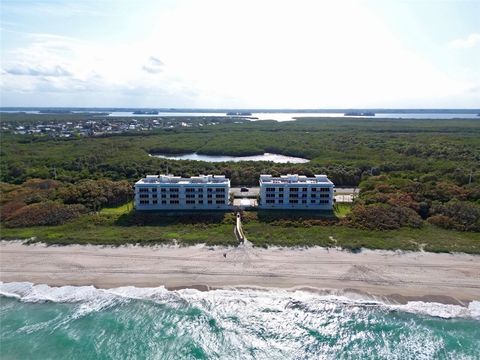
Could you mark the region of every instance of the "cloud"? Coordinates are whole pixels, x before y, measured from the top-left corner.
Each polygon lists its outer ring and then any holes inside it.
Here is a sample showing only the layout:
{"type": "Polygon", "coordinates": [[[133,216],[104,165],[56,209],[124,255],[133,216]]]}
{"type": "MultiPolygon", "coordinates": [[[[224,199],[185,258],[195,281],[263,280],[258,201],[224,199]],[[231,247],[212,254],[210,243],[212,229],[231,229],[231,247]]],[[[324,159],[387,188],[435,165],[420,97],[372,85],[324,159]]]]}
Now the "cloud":
{"type": "Polygon", "coordinates": [[[21,66],[17,66],[11,67],[6,69],[5,72],[12,75],[31,76],[40,76],[61,77],[70,76],[73,74],[60,66],[55,66],[51,68],[31,67],[25,66],[19,65],[21,66]]]}
{"type": "Polygon", "coordinates": [[[155,74],[159,73],[163,71],[164,63],[159,59],[153,56],[150,56],[150,57],[147,64],[142,66],[142,70],[146,72],[151,74],[155,74]]]}
{"type": "Polygon", "coordinates": [[[476,86],[473,86],[468,89],[468,90],[469,93],[478,94],[476,93],[480,94],[480,85],[476,86]]]}
{"type": "Polygon", "coordinates": [[[473,33],[464,38],[462,38],[456,39],[450,42],[450,46],[456,48],[461,48],[463,49],[468,48],[472,48],[478,45],[480,45],[480,33],[473,33]]]}
{"type": "MultiPolygon", "coordinates": [[[[479,97],[477,92],[466,90],[478,84],[480,79],[471,58],[466,59],[465,68],[472,68],[472,75],[455,74],[455,68],[444,69],[438,60],[405,45],[376,12],[356,1],[334,2],[304,1],[301,7],[287,1],[269,0],[258,2],[251,0],[231,3],[220,0],[210,0],[206,2],[174,2],[170,5],[137,6],[132,2],[112,2],[112,8],[122,3],[108,22],[99,22],[83,16],[82,29],[61,25],[72,23],[71,18],[61,19],[41,13],[42,23],[60,22],[56,33],[48,33],[50,26],[16,26],[26,33],[5,32],[0,81],[3,104],[46,104],[74,104],[81,101],[85,104],[142,106],[189,107],[345,107],[406,106],[417,98],[420,106],[428,106],[433,101],[465,97],[465,107],[479,97]],[[117,25],[122,31],[110,33],[111,25],[117,25]],[[253,25],[245,27],[244,22],[247,17],[253,25]],[[129,20],[129,27],[124,27],[125,15],[129,20]],[[275,16],[271,17],[271,8],[275,6],[275,16]],[[263,25],[268,17],[268,26],[263,25]]],[[[458,47],[470,46],[479,40],[465,32],[465,38],[452,42],[458,47]]],[[[101,9],[111,2],[101,2],[101,9]]],[[[34,11],[26,5],[23,10],[34,11]]],[[[27,17],[24,24],[33,22],[27,17]]],[[[92,4],[93,12],[99,8],[92,4]]]]}

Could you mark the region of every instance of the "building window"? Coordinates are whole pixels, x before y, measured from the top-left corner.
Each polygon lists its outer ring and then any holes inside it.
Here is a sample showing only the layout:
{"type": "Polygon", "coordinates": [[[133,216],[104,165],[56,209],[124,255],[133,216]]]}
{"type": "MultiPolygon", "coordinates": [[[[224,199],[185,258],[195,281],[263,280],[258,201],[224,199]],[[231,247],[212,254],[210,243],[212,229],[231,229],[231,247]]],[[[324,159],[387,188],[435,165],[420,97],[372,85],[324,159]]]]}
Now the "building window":
{"type": "Polygon", "coordinates": [[[217,188],[216,191],[218,193],[225,193],[225,188],[217,188]]]}
{"type": "Polygon", "coordinates": [[[212,204],[212,200],[208,200],[208,204],[212,204]]]}
{"type": "Polygon", "coordinates": [[[224,200],[218,200],[217,199],[216,204],[224,204],[224,200]]]}
{"type": "Polygon", "coordinates": [[[307,198],[307,194],[305,193],[303,193],[302,196],[302,198],[307,198]]]}
{"type": "Polygon", "coordinates": [[[171,194],[170,197],[171,199],[175,199],[179,197],[179,195],[177,194],[171,194]]]}
{"type": "Polygon", "coordinates": [[[322,204],[328,204],[329,202],[329,200],[319,200],[319,203],[322,204]]]}
{"type": "Polygon", "coordinates": [[[308,192],[308,188],[304,187],[303,189],[302,187],[302,191],[306,192],[307,190],[308,192]]]}
{"type": "Polygon", "coordinates": [[[329,192],[330,190],[330,188],[320,188],[320,192],[329,192]]]}
{"type": "Polygon", "coordinates": [[[311,190],[313,192],[317,191],[317,188],[316,187],[312,187],[311,190]]]}
{"type": "Polygon", "coordinates": [[[163,199],[167,198],[166,197],[166,194],[162,194],[161,197],[163,199]]]}
{"type": "Polygon", "coordinates": [[[316,194],[311,194],[311,198],[316,198],[316,194]]]}
{"type": "Polygon", "coordinates": [[[152,193],[152,198],[157,198],[157,194],[155,192],[153,195],[152,193]]]}
{"type": "Polygon", "coordinates": [[[140,200],[140,204],[144,205],[149,204],[149,201],[147,200],[140,200]]]}
{"type": "Polygon", "coordinates": [[[186,194],[186,198],[195,198],[195,194],[186,194]]]}
{"type": "Polygon", "coordinates": [[[278,196],[279,198],[283,198],[284,194],[282,193],[280,194],[278,194],[278,196]]]}
{"type": "Polygon", "coordinates": [[[316,200],[311,200],[311,204],[315,204],[316,202],[316,200]]]}
{"type": "Polygon", "coordinates": [[[195,204],[195,200],[186,200],[186,204],[195,204]]]}
{"type": "Polygon", "coordinates": [[[320,194],[320,198],[329,198],[330,196],[330,194],[328,193],[322,193],[324,194],[320,194]]]}
{"type": "Polygon", "coordinates": [[[271,204],[275,203],[275,200],[267,199],[266,202],[267,204],[271,204]]]}
{"type": "Polygon", "coordinates": [[[178,193],[179,192],[179,188],[170,188],[169,191],[170,189],[170,193],[178,193]]]}
{"type": "Polygon", "coordinates": [[[269,187],[267,187],[266,190],[268,192],[274,192],[275,190],[275,188],[269,187]]]}
{"type": "Polygon", "coordinates": [[[275,197],[275,194],[273,193],[267,193],[266,196],[267,198],[271,198],[275,197]]]}
{"type": "Polygon", "coordinates": [[[148,192],[148,188],[145,188],[141,187],[140,189],[139,187],[139,192],[143,193],[148,192]]]}
{"type": "Polygon", "coordinates": [[[291,187],[289,190],[291,191],[289,192],[298,192],[299,188],[295,187],[291,187]]]}
{"type": "Polygon", "coordinates": [[[156,204],[159,202],[157,200],[153,200],[152,203],[152,204],[156,204]]]}
{"type": "Polygon", "coordinates": [[[161,192],[164,193],[166,192],[166,188],[161,188],[161,192]]]}
{"type": "Polygon", "coordinates": [[[207,188],[207,192],[211,193],[212,191],[213,193],[213,188],[207,188]]]}
{"type": "Polygon", "coordinates": [[[193,188],[186,188],[185,191],[186,193],[190,193],[195,191],[195,189],[193,188]]]}
{"type": "Polygon", "coordinates": [[[283,192],[284,190],[283,186],[282,188],[281,186],[279,189],[278,187],[278,191],[283,192]]]}
{"type": "Polygon", "coordinates": [[[292,198],[298,198],[298,194],[290,194],[289,197],[292,198]]]}
{"type": "Polygon", "coordinates": [[[279,205],[280,204],[283,204],[283,200],[278,200],[279,205]]]}
{"type": "Polygon", "coordinates": [[[306,204],[307,202],[307,200],[302,200],[302,204],[306,204]]]}
{"type": "Polygon", "coordinates": [[[211,194],[207,194],[207,198],[212,198],[213,195],[211,194]]]}
{"type": "Polygon", "coordinates": [[[203,204],[203,200],[198,200],[198,204],[203,204]]]}
{"type": "Polygon", "coordinates": [[[139,197],[142,198],[147,198],[150,196],[147,194],[140,194],[139,197]]]}
{"type": "Polygon", "coordinates": [[[150,188],[151,190],[151,192],[157,192],[157,188],[150,188]]]}
{"type": "Polygon", "coordinates": [[[161,202],[162,204],[166,204],[167,203],[166,200],[162,200],[161,202]]]}
{"type": "Polygon", "coordinates": [[[179,200],[170,200],[170,204],[179,204],[179,200]]]}
{"type": "Polygon", "coordinates": [[[225,199],[225,194],[217,194],[216,197],[218,199],[225,199]]]}
{"type": "Polygon", "coordinates": [[[298,204],[298,200],[289,200],[289,203],[292,204],[298,204]]]}
{"type": "Polygon", "coordinates": [[[203,188],[198,188],[197,191],[199,193],[203,193],[203,188]]]}

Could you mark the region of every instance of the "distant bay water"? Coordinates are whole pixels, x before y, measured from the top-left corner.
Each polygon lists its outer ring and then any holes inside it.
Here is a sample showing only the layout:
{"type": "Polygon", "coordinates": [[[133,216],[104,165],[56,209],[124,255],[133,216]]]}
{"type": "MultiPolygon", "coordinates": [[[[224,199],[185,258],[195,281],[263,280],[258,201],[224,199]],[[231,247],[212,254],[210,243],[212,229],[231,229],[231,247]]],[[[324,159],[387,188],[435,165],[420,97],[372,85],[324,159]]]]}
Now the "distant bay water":
{"type": "MultiPolygon", "coordinates": [[[[344,113],[317,113],[319,112],[311,113],[271,112],[273,113],[265,112],[257,113],[253,112],[251,116],[239,116],[237,117],[249,118],[254,121],[264,120],[287,121],[293,121],[297,118],[314,118],[325,117],[336,118],[340,117],[351,118],[370,118],[415,119],[453,119],[457,118],[474,119],[480,119],[479,115],[471,113],[388,113],[376,113],[375,116],[345,116],[344,113]]],[[[159,112],[158,115],[154,115],[152,116],[175,117],[222,117],[226,116],[226,113],[210,112],[206,112],[202,113],[198,112],[159,112]]],[[[111,117],[150,117],[153,115],[143,115],[133,114],[133,112],[113,112],[108,115],[111,117]]]]}
{"type": "Polygon", "coordinates": [[[480,302],[472,302],[469,307],[420,302],[411,302],[405,305],[389,305],[381,302],[297,291],[232,289],[203,292],[191,289],[169,291],[164,288],[144,288],[126,287],[103,290],[88,286],[81,287],[67,286],[58,288],[28,283],[0,283],[0,351],[2,359],[270,359],[403,359],[480,359],[480,302]]]}
{"type": "MultiPolygon", "coordinates": [[[[418,111],[420,112],[376,112],[374,116],[345,116],[345,112],[283,112],[279,111],[271,112],[254,112],[249,116],[236,116],[239,117],[248,118],[252,120],[265,120],[288,121],[292,121],[296,118],[304,117],[308,118],[315,117],[337,117],[360,118],[375,118],[408,119],[480,119],[477,112],[455,112],[448,110],[443,111],[433,112],[418,111]]],[[[81,113],[88,112],[93,114],[98,113],[103,113],[107,112],[109,117],[134,117],[138,118],[143,117],[213,117],[225,117],[227,113],[216,111],[205,112],[193,111],[159,111],[156,115],[146,114],[134,114],[134,111],[112,111],[90,110],[87,109],[83,110],[73,110],[72,113],[81,113]]],[[[14,113],[23,112],[29,114],[40,114],[40,110],[6,110],[0,109],[0,113],[14,113]]]]}

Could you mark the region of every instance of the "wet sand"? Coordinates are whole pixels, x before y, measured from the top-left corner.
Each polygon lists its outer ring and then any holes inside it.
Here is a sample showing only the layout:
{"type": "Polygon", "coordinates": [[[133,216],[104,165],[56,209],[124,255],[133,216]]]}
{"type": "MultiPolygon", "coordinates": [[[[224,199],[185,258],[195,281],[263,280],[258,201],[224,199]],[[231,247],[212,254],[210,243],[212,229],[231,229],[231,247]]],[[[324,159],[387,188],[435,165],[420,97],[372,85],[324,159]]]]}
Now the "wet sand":
{"type": "Polygon", "coordinates": [[[243,246],[236,248],[210,247],[200,245],[188,247],[161,246],[155,247],[123,246],[118,248],[87,245],[53,246],[48,247],[42,244],[24,245],[20,242],[0,241],[0,260],[1,282],[24,281],[47,284],[51,286],[76,285],[93,285],[99,288],[109,288],[123,286],[149,287],[164,286],[170,289],[176,289],[189,287],[204,290],[229,287],[254,287],[292,288],[327,293],[368,295],[395,302],[402,303],[413,300],[428,301],[466,305],[470,300],[480,300],[480,256],[463,254],[439,254],[419,252],[363,251],[359,253],[323,248],[272,248],[266,249],[243,246]]]}

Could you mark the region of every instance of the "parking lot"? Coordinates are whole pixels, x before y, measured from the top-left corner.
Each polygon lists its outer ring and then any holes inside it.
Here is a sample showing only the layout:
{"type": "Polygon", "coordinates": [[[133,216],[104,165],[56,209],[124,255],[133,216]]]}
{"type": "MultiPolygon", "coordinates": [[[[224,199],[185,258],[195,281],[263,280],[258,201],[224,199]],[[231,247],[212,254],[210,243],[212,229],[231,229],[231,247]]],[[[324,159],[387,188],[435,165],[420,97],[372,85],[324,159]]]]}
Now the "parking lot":
{"type": "Polygon", "coordinates": [[[234,198],[255,198],[259,195],[260,189],[259,187],[233,187],[229,190],[234,196],[234,198]],[[242,188],[247,189],[249,190],[247,191],[241,191],[242,188]]]}

